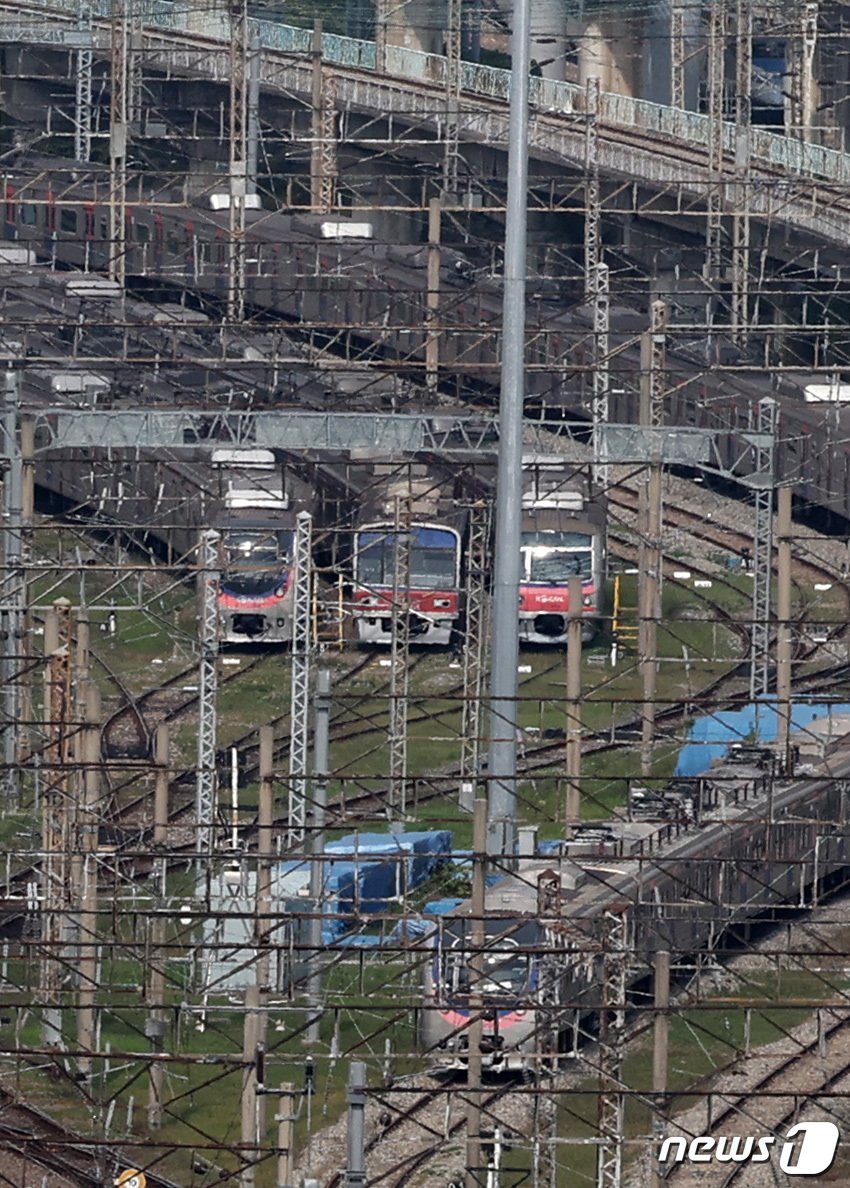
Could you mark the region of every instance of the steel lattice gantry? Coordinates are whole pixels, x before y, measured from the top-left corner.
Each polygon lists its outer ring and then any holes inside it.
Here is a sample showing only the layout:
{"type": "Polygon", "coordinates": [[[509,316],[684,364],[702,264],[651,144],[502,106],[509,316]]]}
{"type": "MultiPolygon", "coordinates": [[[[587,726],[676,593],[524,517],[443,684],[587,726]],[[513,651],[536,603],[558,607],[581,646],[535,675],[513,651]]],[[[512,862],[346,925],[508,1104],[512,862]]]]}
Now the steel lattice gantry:
{"type": "Polygon", "coordinates": [[[215,823],[217,812],[217,783],[216,758],[217,716],[216,712],[218,639],[219,631],[218,597],[219,589],[219,553],[220,535],[214,531],[208,531],[203,534],[198,551],[198,588],[201,616],[198,757],[196,789],[196,851],[199,856],[209,855],[213,848],[215,823]]]}
{"type": "Polygon", "coordinates": [[[750,698],[769,691],[771,588],[773,552],[773,504],[775,480],[774,463],[778,413],[778,403],[771,398],[764,398],[757,406],[755,432],[748,435],[753,448],[753,472],[747,480],[754,493],[754,535],[753,568],[752,630],[750,654],[750,698]]]}
{"type": "Polygon", "coordinates": [[[293,608],[290,709],[291,725],[289,756],[289,790],[287,835],[289,848],[302,847],[305,839],[308,777],[309,742],[310,679],[312,644],[312,518],[310,513],[302,511],[297,515],[294,547],[293,608]]]}

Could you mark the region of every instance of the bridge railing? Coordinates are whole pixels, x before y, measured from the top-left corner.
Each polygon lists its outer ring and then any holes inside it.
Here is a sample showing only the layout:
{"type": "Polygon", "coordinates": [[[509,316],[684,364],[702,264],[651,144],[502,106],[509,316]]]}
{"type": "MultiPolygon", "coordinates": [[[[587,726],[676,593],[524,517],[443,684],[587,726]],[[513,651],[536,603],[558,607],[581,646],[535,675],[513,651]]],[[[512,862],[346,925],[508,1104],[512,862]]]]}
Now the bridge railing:
{"type": "MultiPolygon", "coordinates": [[[[604,92],[600,95],[600,121],[616,127],[641,130],[707,148],[709,141],[709,118],[701,113],[678,109],[623,95],[604,92]]],[[[850,180],[850,154],[799,141],[754,127],[749,132],[752,161],[779,168],[792,177],[820,177],[845,186],[850,180]]],[[[446,58],[394,45],[387,45],[387,73],[401,78],[445,86],[446,58]]],[[[532,77],[529,96],[532,107],[541,113],[566,114],[582,110],[584,103],[583,88],[573,83],[532,77]]],[[[332,64],[350,68],[375,70],[375,42],[325,33],[322,38],[323,59],[332,64]]],[[[296,54],[310,53],[313,31],[268,20],[251,20],[250,24],[262,48],[296,54]]],[[[510,94],[510,70],[464,62],[461,68],[461,87],[465,92],[507,102],[510,94]]],[[[198,33],[185,7],[165,0],[143,0],[140,14],[145,26],[198,33]]],[[[225,19],[210,16],[203,30],[211,36],[227,38],[225,19]]],[[[93,16],[108,19],[112,13],[112,0],[91,0],[93,16]]],[[[76,16],[80,0],[50,0],[50,7],[76,16]]],[[[737,131],[734,123],[724,123],[724,146],[727,152],[734,152],[737,131]]]]}

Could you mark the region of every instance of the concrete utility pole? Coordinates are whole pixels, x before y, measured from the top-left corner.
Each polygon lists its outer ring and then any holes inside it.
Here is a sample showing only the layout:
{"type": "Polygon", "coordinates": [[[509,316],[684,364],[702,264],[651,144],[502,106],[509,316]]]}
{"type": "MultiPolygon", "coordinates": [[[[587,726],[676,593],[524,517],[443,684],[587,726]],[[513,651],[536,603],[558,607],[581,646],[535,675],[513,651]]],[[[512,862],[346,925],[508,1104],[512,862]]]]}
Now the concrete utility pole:
{"type": "MultiPolygon", "coordinates": [[[[663,1140],[667,1113],[667,1081],[669,1038],[670,956],[669,950],[658,950],[655,955],[654,970],[654,1008],[653,1083],[652,1087],[655,1113],[654,1123],[656,1143],[663,1140]]],[[[653,1177],[655,1188],[663,1188],[664,1179],[653,1150],[653,1177]]]]}
{"type": "MultiPolygon", "coordinates": [[[[165,968],[166,957],[165,950],[166,918],[162,911],[157,911],[151,923],[151,954],[148,987],[149,1014],[144,1028],[154,1051],[151,1059],[148,1092],[148,1126],[155,1130],[162,1125],[164,1079],[162,1062],[156,1057],[163,1049],[166,1016],[165,1003],[166,973],[165,968]]],[[[165,722],[156,727],[154,746],[155,780],[154,807],[154,850],[160,854],[166,848],[168,838],[169,748],[169,727],[165,722]]],[[[159,857],[157,874],[160,888],[164,890],[167,865],[165,857],[159,857]]]]}
{"type": "Polygon", "coordinates": [[[84,729],[80,733],[83,770],[81,776],[81,800],[77,823],[76,859],[79,875],[75,880],[75,887],[79,896],[78,951],[78,966],[79,983],[77,1020],[78,1068],[87,1077],[91,1074],[95,1029],[94,1025],[95,997],[97,986],[97,905],[98,875],[96,854],[98,841],[97,807],[100,795],[101,763],[100,719],[101,711],[99,690],[92,682],[85,681],[84,729]]]}
{"type": "Polygon", "coordinates": [[[491,857],[513,858],[516,832],[516,775],[518,714],[517,673],[519,642],[518,598],[519,594],[522,496],[523,416],[525,373],[528,134],[528,101],[530,0],[517,0],[513,7],[512,76],[510,107],[500,406],[499,411],[500,437],[498,462],[494,577],[493,582],[492,669],[490,718],[488,848],[491,857]]]}
{"type": "Polygon", "coordinates": [[[4,715],[3,733],[4,790],[9,804],[16,804],[19,790],[18,737],[20,726],[20,689],[23,669],[24,623],[26,607],[26,582],[23,564],[23,479],[24,473],[22,445],[18,435],[19,403],[19,378],[17,373],[7,370],[5,378],[2,430],[9,461],[3,478],[3,506],[5,525],[3,536],[3,555],[4,569],[0,583],[0,619],[6,644],[0,668],[4,715]]]}
{"type": "Polygon", "coordinates": [[[425,359],[426,385],[432,394],[437,390],[439,379],[440,334],[439,329],[441,230],[442,201],[438,197],[429,200],[428,219],[427,291],[426,298],[428,333],[425,346],[425,359]]]}
{"type": "Polygon", "coordinates": [[[324,833],[327,787],[330,768],[329,743],[331,702],[329,670],[323,669],[318,672],[314,702],[314,747],[312,793],[312,821],[310,885],[311,916],[309,930],[309,953],[310,969],[307,988],[308,1004],[311,1016],[307,1031],[307,1040],[316,1043],[320,1040],[320,1026],[322,1011],[321,993],[322,927],[322,906],[324,887],[324,874],[323,859],[325,840],[324,833]]]}
{"type": "Polygon", "coordinates": [[[255,940],[257,952],[257,984],[263,991],[271,985],[271,968],[272,871],[275,858],[273,850],[273,755],[274,735],[272,725],[263,725],[259,732],[259,768],[258,837],[256,899],[255,940]]]}

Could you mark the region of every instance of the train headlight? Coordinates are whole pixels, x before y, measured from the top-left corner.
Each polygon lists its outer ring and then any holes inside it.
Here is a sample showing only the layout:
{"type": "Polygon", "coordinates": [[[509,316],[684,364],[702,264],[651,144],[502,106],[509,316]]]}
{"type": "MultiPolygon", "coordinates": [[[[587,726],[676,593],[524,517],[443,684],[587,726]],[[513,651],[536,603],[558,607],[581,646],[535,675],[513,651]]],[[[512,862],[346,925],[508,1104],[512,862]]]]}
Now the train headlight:
{"type": "Polygon", "coordinates": [[[585,608],[593,606],[593,596],[589,595],[584,595],[582,601],[585,608]]]}
{"type": "Polygon", "coordinates": [[[283,598],[285,591],[285,587],[286,586],[282,585],[277,588],[274,592],[275,597],[279,598],[283,598]]]}
{"type": "Polygon", "coordinates": [[[450,608],[451,603],[450,599],[444,598],[439,599],[434,599],[433,606],[436,608],[450,608]]]}

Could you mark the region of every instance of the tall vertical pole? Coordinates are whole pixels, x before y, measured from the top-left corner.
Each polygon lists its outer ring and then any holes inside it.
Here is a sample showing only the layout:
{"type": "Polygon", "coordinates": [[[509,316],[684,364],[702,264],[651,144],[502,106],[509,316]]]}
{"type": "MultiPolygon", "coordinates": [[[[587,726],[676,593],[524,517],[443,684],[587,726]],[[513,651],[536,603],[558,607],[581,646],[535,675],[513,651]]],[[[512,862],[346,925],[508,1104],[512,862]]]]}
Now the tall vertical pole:
{"type": "Polygon", "coordinates": [[[709,328],[709,350],[710,346],[710,330],[713,320],[717,289],[721,280],[723,191],[725,69],[726,35],[726,0],[716,0],[710,7],[708,58],[709,182],[707,198],[706,251],[705,273],[709,292],[707,300],[707,324],[709,328]]]}
{"type": "MultiPolygon", "coordinates": [[[[655,1118],[654,1125],[656,1142],[660,1142],[664,1136],[667,1113],[668,1056],[669,1044],[670,954],[669,950],[658,950],[655,955],[654,966],[654,1005],[653,1080],[652,1088],[655,1118]]],[[[654,1188],[663,1188],[664,1180],[657,1160],[653,1157],[653,1172],[654,1188]]]]}
{"type": "Polygon", "coordinates": [[[330,686],[330,672],[325,668],[317,673],[316,691],[314,702],[315,712],[313,772],[313,816],[312,823],[310,883],[311,916],[309,929],[310,965],[307,994],[311,1016],[307,1032],[307,1040],[315,1043],[320,1039],[321,1001],[322,909],[324,884],[323,859],[325,840],[324,832],[327,788],[330,767],[329,756],[329,734],[331,705],[330,686]]]}
{"type": "Polygon", "coordinates": [[[389,814],[391,822],[403,819],[406,809],[408,690],[409,686],[410,608],[409,590],[410,578],[410,563],[411,499],[409,490],[408,497],[395,499],[393,590],[392,594],[389,749],[390,797],[389,814]]]}
{"type": "Polygon", "coordinates": [[[566,822],[567,836],[571,836],[573,830],[580,820],[581,806],[581,753],[582,731],[581,700],[582,620],[582,577],[576,576],[570,578],[568,592],[567,656],[565,711],[566,715],[565,763],[566,769],[566,822]]]}
{"type": "Polygon", "coordinates": [[[736,118],[735,126],[736,196],[733,218],[732,285],[732,325],[734,340],[740,345],[745,345],[749,336],[749,286],[750,222],[749,207],[751,167],[752,6],[749,0],[737,0],[736,13],[736,118]]]}
{"type": "Polygon", "coordinates": [[[72,700],[71,659],[70,655],[72,624],[71,603],[65,598],[56,600],[45,622],[44,638],[47,661],[45,677],[45,713],[47,742],[44,751],[44,768],[47,774],[47,784],[42,800],[42,847],[44,854],[42,865],[42,936],[41,991],[43,1006],[42,1041],[46,1047],[59,1048],[63,1046],[63,1025],[61,985],[71,882],[69,863],[71,851],[70,824],[72,801],[70,783],[72,700]]]}
{"type": "Polygon", "coordinates": [[[126,274],[126,206],[128,129],[129,18],[127,7],[129,0],[112,0],[111,42],[110,159],[110,193],[109,216],[110,238],[108,257],[108,271],[110,279],[124,287],[126,274]]]}
{"type": "Polygon", "coordinates": [[[610,341],[610,301],[609,270],[606,264],[598,263],[591,278],[592,286],[590,297],[593,303],[594,330],[593,337],[593,386],[592,409],[593,437],[593,483],[598,491],[606,491],[608,483],[608,464],[602,461],[602,432],[609,419],[609,401],[610,379],[609,359],[610,341]]]}
{"type": "Polygon", "coordinates": [[[593,298],[600,255],[601,200],[598,147],[600,80],[594,76],[587,79],[585,94],[585,196],[584,253],[585,296],[589,301],[593,298]]]}
{"type": "Polygon", "coordinates": [[[247,97],[246,194],[253,195],[257,193],[260,128],[259,116],[260,100],[261,49],[259,34],[255,32],[249,34],[247,97]]]}
{"type": "Polygon", "coordinates": [[[375,0],[374,8],[375,14],[375,26],[374,30],[375,48],[375,68],[377,73],[382,74],[386,72],[387,66],[387,44],[388,0],[375,0]]]}
{"type": "Polygon", "coordinates": [[[259,768],[260,784],[259,788],[255,939],[258,953],[257,964],[257,983],[262,988],[271,987],[271,956],[272,872],[274,860],[273,847],[273,760],[274,734],[272,725],[263,725],[259,732],[259,768]]]}
{"type": "Polygon", "coordinates": [[[815,77],[815,61],[817,45],[819,9],[819,0],[804,0],[802,15],[802,67],[800,85],[800,138],[805,144],[815,141],[815,119],[818,109],[817,81],[815,77]]]}
{"type": "Polygon", "coordinates": [[[446,67],[446,105],[443,182],[444,195],[451,201],[456,201],[458,192],[459,152],[460,133],[459,122],[461,83],[462,26],[462,0],[447,0],[446,67]]]}
{"type": "Polygon", "coordinates": [[[217,666],[219,623],[218,604],[219,582],[219,534],[211,530],[203,533],[199,549],[198,589],[200,605],[199,720],[196,791],[196,852],[199,859],[208,858],[212,854],[217,807],[216,739],[217,735],[217,666]]]}
{"type": "MultiPolygon", "coordinates": [[[[660,456],[653,451],[650,460],[648,481],[641,485],[639,495],[640,524],[639,567],[639,662],[643,685],[642,700],[641,775],[651,775],[655,730],[655,705],[657,681],[657,629],[661,614],[660,602],[662,557],[662,468],[660,456]]],[[[640,420],[642,426],[657,429],[663,425],[664,393],[666,382],[666,328],[668,311],[665,303],[656,300],[651,306],[651,326],[641,339],[641,381],[640,420]]]]}
{"type": "Polygon", "coordinates": [[[5,379],[2,426],[4,447],[8,462],[3,484],[3,506],[5,525],[3,536],[3,571],[0,583],[0,615],[2,619],[3,651],[0,673],[3,681],[3,785],[7,805],[16,803],[19,790],[18,743],[20,724],[20,689],[23,655],[26,584],[23,566],[23,457],[18,432],[19,404],[19,378],[16,372],[6,371],[5,379]]]}
{"type": "Polygon", "coordinates": [[[440,252],[442,203],[440,198],[433,198],[429,200],[428,225],[427,287],[426,304],[428,331],[425,350],[426,385],[432,394],[436,391],[439,380],[440,337],[439,320],[440,288],[440,252]]]}
{"type": "Polygon", "coordinates": [[[747,483],[754,491],[754,528],[752,626],[750,660],[750,695],[752,699],[769,691],[771,588],[773,554],[773,523],[774,463],[778,406],[776,401],[768,397],[758,401],[756,431],[747,435],[752,443],[754,464],[747,483]]]}
{"type": "Polygon", "coordinates": [[[247,0],[236,0],[231,7],[230,78],[229,175],[229,217],[227,318],[232,322],[244,321],[245,299],[245,202],[247,185],[248,29],[247,0]]]}
{"type": "Polygon", "coordinates": [[[627,918],[625,912],[605,912],[602,919],[603,933],[602,972],[599,1035],[600,1088],[598,1102],[599,1144],[597,1154],[597,1188],[621,1188],[624,1106],[621,1085],[627,961],[627,918]]]}
{"type": "Polygon", "coordinates": [[[83,1075],[90,1076],[95,1032],[94,1022],[95,998],[97,987],[97,860],[96,856],[98,836],[97,807],[100,794],[100,768],[101,756],[100,733],[100,697],[97,686],[86,680],[83,744],[82,800],[79,813],[76,848],[81,857],[81,879],[77,885],[79,897],[79,946],[78,965],[79,985],[77,1018],[78,1066],[83,1075]]]}
{"type": "Polygon", "coordinates": [[[303,846],[305,837],[309,750],[309,726],[310,680],[312,650],[312,518],[309,512],[301,511],[296,518],[293,588],[293,620],[291,654],[291,670],[289,775],[288,844],[291,848],[303,846]]]}
{"type": "Polygon", "coordinates": [[[484,798],[476,798],[474,805],[473,828],[473,864],[467,957],[469,995],[469,1011],[467,1073],[466,1188],[480,1188],[482,1183],[481,1112],[482,1065],[481,1054],[483,1000],[481,983],[484,973],[485,918],[487,818],[488,806],[484,798]]]}
{"type": "Polygon", "coordinates": [[[461,789],[460,808],[472,812],[475,786],[478,780],[481,743],[481,709],[487,657],[487,579],[490,563],[489,559],[491,506],[488,501],[474,503],[470,509],[467,557],[466,596],[464,624],[463,685],[460,772],[461,789]]]}
{"type": "Polygon", "coordinates": [[[93,110],[92,103],[92,69],[93,59],[92,36],[92,16],[91,7],[87,0],[81,0],[78,10],[76,35],[79,40],[79,47],[76,54],[75,103],[74,132],[74,155],[76,161],[89,162],[91,153],[92,121],[93,110]]]}
{"type": "MultiPolygon", "coordinates": [[[[149,1128],[156,1129],[162,1125],[164,1076],[162,1061],[158,1059],[158,1053],[162,1050],[166,1016],[165,998],[166,976],[165,968],[166,958],[165,948],[166,918],[162,910],[156,912],[151,923],[151,951],[149,983],[149,1036],[153,1049],[150,1067],[147,1114],[149,1128]]],[[[159,856],[157,860],[159,887],[165,888],[166,860],[163,855],[168,839],[169,749],[170,732],[166,722],[156,727],[154,742],[155,784],[154,797],[154,850],[159,856]]]]}
{"type": "Polygon", "coordinates": [[[242,1188],[252,1188],[255,1182],[255,1170],[259,1157],[259,1138],[257,1120],[258,1090],[257,1031],[260,1003],[259,988],[255,985],[247,987],[245,994],[245,1010],[243,1022],[243,1067],[241,1101],[241,1134],[242,1168],[239,1179],[242,1188]]]}
{"type": "Polygon", "coordinates": [[[359,1061],[353,1061],[350,1066],[347,1093],[348,1114],[347,1123],[347,1150],[346,1169],[343,1180],[343,1188],[365,1188],[367,1181],[365,1165],[365,1112],[367,1100],[366,1085],[366,1065],[359,1061]]]}
{"type": "Polygon", "coordinates": [[[671,60],[671,96],[670,103],[673,108],[685,109],[684,65],[685,59],[684,19],[684,10],[681,0],[672,0],[670,14],[671,25],[670,30],[671,60]]]}
{"type": "Polygon", "coordinates": [[[500,437],[497,480],[496,551],[493,586],[492,667],[490,719],[488,845],[491,855],[513,860],[516,832],[516,779],[518,718],[517,681],[519,622],[518,616],[522,491],[523,413],[525,374],[528,129],[528,101],[530,0],[516,0],[513,10],[512,62],[510,106],[500,405],[499,410],[500,437]]]}
{"type": "Polygon", "coordinates": [[[778,751],[785,770],[789,770],[789,743],[791,724],[792,651],[791,610],[792,487],[783,485],[778,492],[777,527],[777,646],[776,693],[778,724],[778,751]]]}
{"type": "Polygon", "coordinates": [[[283,1083],[279,1084],[278,1128],[277,1145],[278,1149],[277,1172],[277,1180],[278,1188],[286,1188],[291,1182],[293,1155],[293,1123],[295,1119],[295,1087],[293,1083],[283,1083]]]}

